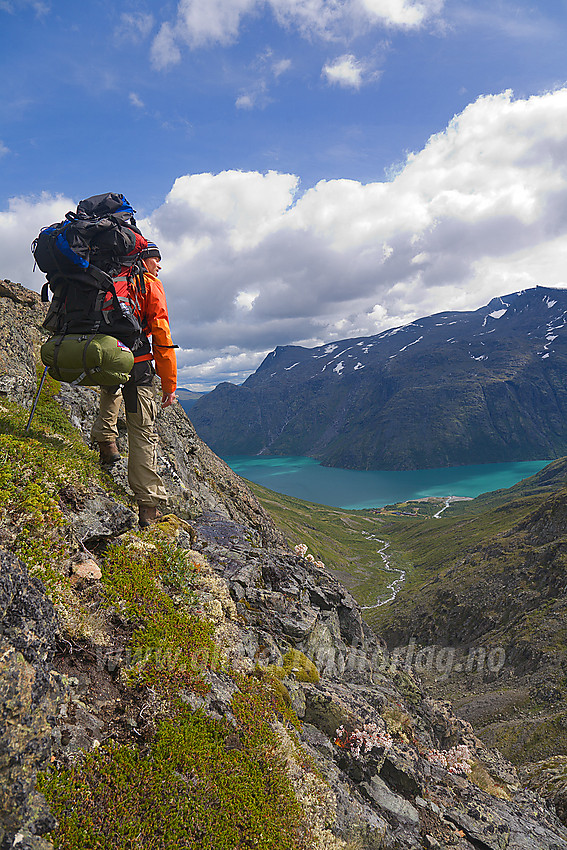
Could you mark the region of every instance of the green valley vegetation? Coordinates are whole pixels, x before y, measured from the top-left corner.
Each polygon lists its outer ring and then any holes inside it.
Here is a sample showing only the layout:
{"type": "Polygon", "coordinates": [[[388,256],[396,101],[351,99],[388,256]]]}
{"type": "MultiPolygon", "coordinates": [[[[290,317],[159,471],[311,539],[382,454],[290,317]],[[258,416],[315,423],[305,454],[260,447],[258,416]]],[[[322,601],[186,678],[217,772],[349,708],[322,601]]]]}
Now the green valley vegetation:
{"type": "Polygon", "coordinates": [[[372,535],[389,543],[388,556],[391,565],[405,570],[405,580],[394,602],[364,610],[365,620],[398,651],[402,663],[415,668],[425,687],[450,699],[488,745],[497,746],[515,763],[535,762],[567,751],[567,459],[559,459],[514,487],[454,503],[436,519],[432,517],[444,501],[407,503],[374,512],[330,509],[253,488],[292,542],[303,541],[339,575],[360,603],[371,606],[389,582],[372,535]]]}
{"type": "MultiPolygon", "coordinates": [[[[370,511],[352,511],[306,502],[296,498],[276,493],[252,482],[246,482],[283,532],[291,545],[305,544],[310,552],[338,577],[362,605],[373,605],[378,596],[387,592],[388,585],[391,581],[391,574],[384,567],[384,563],[378,552],[383,546],[375,537],[380,538],[383,527],[382,518],[370,511]]],[[[409,561],[396,550],[388,556],[392,567],[404,568],[409,561]]]]}

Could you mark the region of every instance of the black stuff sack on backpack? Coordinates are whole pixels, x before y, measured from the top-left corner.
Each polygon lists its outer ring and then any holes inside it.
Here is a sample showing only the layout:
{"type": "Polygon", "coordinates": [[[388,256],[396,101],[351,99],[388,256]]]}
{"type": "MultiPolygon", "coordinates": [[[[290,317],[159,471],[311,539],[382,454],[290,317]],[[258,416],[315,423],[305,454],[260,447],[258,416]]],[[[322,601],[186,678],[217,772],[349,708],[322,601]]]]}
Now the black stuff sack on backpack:
{"type": "Polygon", "coordinates": [[[32,245],[32,252],[39,268],[47,275],[49,284],[53,286],[58,278],[78,275],[84,280],[90,276],[98,283],[103,283],[105,274],[111,277],[118,274],[123,266],[131,263],[147,243],[136,225],[133,208],[123,196],[113,192],[88,198],[80,202],[75,212],[67,212],[64,221],[43,228],[32,245]]]}

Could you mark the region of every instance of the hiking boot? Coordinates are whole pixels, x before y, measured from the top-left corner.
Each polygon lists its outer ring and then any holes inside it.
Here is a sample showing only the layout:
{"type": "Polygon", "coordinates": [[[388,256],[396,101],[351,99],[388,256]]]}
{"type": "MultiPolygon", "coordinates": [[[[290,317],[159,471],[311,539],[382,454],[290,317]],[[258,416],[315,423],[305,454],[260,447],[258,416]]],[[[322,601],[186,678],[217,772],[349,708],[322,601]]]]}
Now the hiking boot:
{"type": "Polygon", "coordinates": [[[162,514],[156,506],[152,506],[141,504],[138,505],[139,511],[139,527],[144,528],[149,527],[161,518],[162,514]]]}
{"type": "Polygon", "coordinates": [[[101,465],[113,465],[119,461],[121,457],[115,440],[111,440],[98,443],[99,451],[99,460],[101,465]]]}

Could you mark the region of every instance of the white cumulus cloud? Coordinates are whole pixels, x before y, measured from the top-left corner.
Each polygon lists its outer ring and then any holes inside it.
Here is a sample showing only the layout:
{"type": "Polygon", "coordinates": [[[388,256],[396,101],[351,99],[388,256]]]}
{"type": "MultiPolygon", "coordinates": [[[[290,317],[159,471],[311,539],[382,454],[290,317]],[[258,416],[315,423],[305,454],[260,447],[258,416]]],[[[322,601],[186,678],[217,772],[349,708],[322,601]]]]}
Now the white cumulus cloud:
{"type": "MultiPolygon", "coordinates": [[[[302,193],[297,175],[235,171],[186,175],[178,178],[162,204],[141,225],[144,232],[159,244],[164,258],[162,277],[167,290],[175,341],[183,347],[178,356],[184,381],[212,385],[222,379],[241,381],[275,345],[296,344],[314,345],[354,336],[371,334],[445,309],[475,309],[495,296],[536,285],[567,286],[567,87],[526,99],[515,99],[511,92],[479,98],[404,162],[390,181],[365,183],[344,179],[324,180],[302,193]]],[[[42,226],[58,220],[74,204],[66,198],[14,199],[6,212],[0,214],[0,249],[3,259],[2,274],[39,290],[43,276],[31,276],[30,242],[42,226]]]]}
{"type": "Polygon", "coordinates": [[[374,18],[390,26],[395,26],[403,28],[415,28],[420,26],[428,19],[440,13],[444,4],[444,0],[361,0],[361,4],[370,19],[374,18]]]}
{"type": "Polygon", "coordinates": [[[365,67],[364,63],[357,61],[354,55],[350,54],[346,54],[327,64],[323,67],[322,73],[331,84],[336,84],[342,87],[359,89],[362,85],[365,72],[365,67]]]}
{"type": "Polygon", "coordinates": [[[127,42],[138,43],[144,41],[150,34],[154,26],[154,17],[151,13],[140,12],[136,13],[123,13],[120,17],[120,22],[115,31],[115,36],[119,42],[127,42]]]}
{"type": "Polygon", "coordinates": [[[175,29],[168,23],[164,23],[160,29],[152,44],[151,53],[151,58],[154,66],[159,70],[166,68],[170,65],[178,63],[181,59],[181,52],[178,46],[175,29]]]}
{"type": "Polygon", "coordinates": [[[13,14],[20,10],[24,10],[29,7],[33,8],[38,18],[47,14],[52,10],[50,4],[41,0],[0,0],[0,11],[4,11],[13,14]]]}
{"type": "Polygon", "coordinates": [[[289,59],[281,59],[273,62],[272,67],[272,71],[275,77],[277,78],[291,69],[292,65],[292,61],[289,59]]]}
{"type": "Polygon", "coordinates": [[[155,66],[160,69],[180,61],[182,45],[186,45],[193,49],[212,44],[228,44],[237,40],[243,18],[248,15],[260,15],[268,7],[281,27],[296,29],[303,36],[309,38],[316,36],[329,40],[343,39],[347,31],[351,33],[367,31],[376,26],[406,29],[415,29],[424,25],[426,21],[442,11],[444,0],[179,0],[175,18],[164,22],[153,44],[152,57],[155,66]]]}
{"type": "Polygon", "coordinates": [[[145,105],[141,98],[134,92],[129,93],[129,100],[132,106],[137,107],[135,108],[143,109],[145,105]]]}
{"type": "Polygon", "coordinates": [[[30,246],[42,228],[63,219],[67,211],[75,208],[77,203],[61,195],[53,196],[43,194],[39,197],[17,197],[10,200],[7,211],[0,211],[0,255],[2,259],[2,267],[0,276],[18,282],[39,292],[45,280],[43,274],[37,269],[33,272],[34,262],[30,246]]]}

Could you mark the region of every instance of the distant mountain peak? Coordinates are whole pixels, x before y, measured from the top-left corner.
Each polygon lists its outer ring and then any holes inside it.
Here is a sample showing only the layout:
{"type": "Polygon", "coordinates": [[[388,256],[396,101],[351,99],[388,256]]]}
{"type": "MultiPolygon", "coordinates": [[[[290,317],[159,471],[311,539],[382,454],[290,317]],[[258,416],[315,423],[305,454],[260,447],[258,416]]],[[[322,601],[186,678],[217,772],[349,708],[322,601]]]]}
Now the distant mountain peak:
{"type": "Polygon", "coordinates": [[[220,454],[270,454],[309,455],[330,465],[366,469],[400,469],[552,458],[567,454],[567,391],[564,378],[567,368],[567,290],[539,286],[495,298],[475,311],[444,311],[371,336],[331,341],[315,347],[278,346],[246,381],[227,395],[227,385],[221,386],[195,405],[191,416],[200,435],[220,454]]]}

